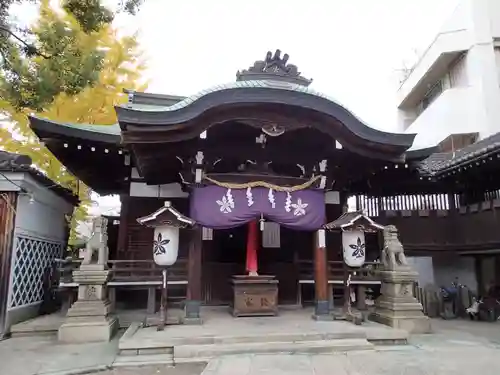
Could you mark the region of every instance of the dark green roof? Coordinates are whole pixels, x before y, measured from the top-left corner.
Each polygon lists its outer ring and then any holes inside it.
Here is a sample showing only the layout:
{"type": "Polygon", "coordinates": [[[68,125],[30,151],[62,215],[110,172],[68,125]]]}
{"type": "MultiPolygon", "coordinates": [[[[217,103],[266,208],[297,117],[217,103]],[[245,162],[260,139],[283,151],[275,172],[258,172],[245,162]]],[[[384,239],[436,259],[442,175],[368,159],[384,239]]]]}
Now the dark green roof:
{"type": "Polygon", "coordinates": [[[30,124],[31,128],[40,139],[47,135],[57,134],[58,135],[100,142],[117,144],[120,143],[120,135],[121,131],[118,124],[108,125],[81,124],[61,123],[29,115],[30,124]]]}

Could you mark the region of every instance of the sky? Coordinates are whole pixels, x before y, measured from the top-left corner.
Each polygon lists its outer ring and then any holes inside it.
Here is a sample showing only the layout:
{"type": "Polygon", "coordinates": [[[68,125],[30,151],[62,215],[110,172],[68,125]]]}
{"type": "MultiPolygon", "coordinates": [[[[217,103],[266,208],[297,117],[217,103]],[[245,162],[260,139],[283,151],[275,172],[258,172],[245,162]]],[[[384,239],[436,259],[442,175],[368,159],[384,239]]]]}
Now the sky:
{"type": "MultiPolygon", "coordinates": [[[[137,33],[147,66],[145,79],[149,81],[148,92],[188,96],[214,85],[234,81],[236,72],[249,67],[257,60],[263,60],[267,51],[278,49],[290,55],[289,62],[297,66],[304,76],[314,80],[311,87],[331,96],[372,127],[389,131],[397,131],[396,118],[396,93],[401,77],[401,68],[413,65],[435,37],[444,22],[456,6],[457,0],[291,0],[287,1],[197,0],[170,1],[166,0],[146,0],[137,16],[119,16],[114,23],[125,34],[137,33]]],[[[100,197],[91,213],[115,213],[120,205],[117,197],[100,197]]]]}
{"type": "Polygon", "coordinates": [[[288,1],[188,0],[179,1],[147,0],[136,17],[119,17],[117,25],[128,32],[139,31],[140,44],[144,50],[148,67],[149,92],[183,95],[190,95],[214,85],[234,81],[237,70],[249,68],[255,60],[263,60],[267,51],[278,49],[290,55],[289,62],[296,65],[306,78],[313,78],[312,88],[330,95],[371,126],[379,129],[397,131],[395,96],[403,66],[413,64],[434,38],[447,17],[454,9],[457,0],[292,0],[288,1]]]}

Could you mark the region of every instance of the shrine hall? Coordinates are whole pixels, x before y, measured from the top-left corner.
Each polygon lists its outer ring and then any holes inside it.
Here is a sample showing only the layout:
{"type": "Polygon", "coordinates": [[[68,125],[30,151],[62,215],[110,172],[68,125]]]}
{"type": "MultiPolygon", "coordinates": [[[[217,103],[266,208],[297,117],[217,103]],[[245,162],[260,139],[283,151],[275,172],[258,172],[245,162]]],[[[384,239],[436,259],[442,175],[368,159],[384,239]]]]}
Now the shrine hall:
{"type": "MultiPolygon", "coordinates": [[[[30,125],[38,137],[72,174],[100,195],[120,195],[121,215],[107,218],[107,260],[109,297],[116,306],[143,304],[152,313],[158,310],[163,268],[154,262],[154,254],[165,252],[164,246],[176,242],[175,259],[168,265],[166,306],[182,306],[187,322],[201,319],[201,306],[227,306],[234,316],[278,315],[282,306],[313,306],[316,319],[326,316],[345,298],[346,276],[358,295],[358,308],[363,309],[367,294],[374,299],[380,294],[381,281],[377,273],[384,241],[383,227],[395,224],[405,251],[415,254],[448,249],[454,244],[444,238],[450,232],[460,205],[477,203],[471,191],[480,185],[487,192],[496,182],[475,179],[475,186],[467,185],[464,171],[454,174],[454,160],[443,146],[417,150],[411,149],[415,135],[385,132],[372,128],[335,100],[311,88],[313,80],[303,76],[295,65],[288,63],[289,56],[277,50],[245,69],[237,71],[235,81],[215,86],[188,97],[128,91],[128,103],[116,106],[117,125],[56,123],[39,117],[30,117],[30,125]],[[355,222],[342,215],[356,211],[371,230],[351,239],[342,228],[355,222]],[[166,223],[176,226],[178,237],[174,242],[158,235],[157,227],[166,223]],[[353,272],[345,263],[345,247],[354,249],[362,261],[353,272]]],[[[465,162],[470,159],[465,143],[465,162]]]]}

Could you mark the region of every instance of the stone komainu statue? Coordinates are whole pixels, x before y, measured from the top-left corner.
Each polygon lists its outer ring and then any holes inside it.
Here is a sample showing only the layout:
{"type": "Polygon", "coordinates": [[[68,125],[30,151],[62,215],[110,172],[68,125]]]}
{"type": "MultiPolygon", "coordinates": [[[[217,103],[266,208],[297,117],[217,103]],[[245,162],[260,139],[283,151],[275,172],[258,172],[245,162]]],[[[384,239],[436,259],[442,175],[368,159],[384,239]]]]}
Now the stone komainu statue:
{"type": "Polygon", "coordinates": [[[384,228],[383,232],[384,240],[384,246],[382,252],[382,258],[381,260],[383,265],[386,270],[397,270],[403,268],[408,268],[408,264],[404,253],[404,249],[398,237],[398,232],[397,228],[393,225],[389,225],[384,228]]]}
{"type": "Polygon", "coordinates": [[[107,234],[107,228],[108,220],[101,216],[94,218],[92,222],[92,232],[91,236],[86,245],[86,250],[84,258],[82,262],[83,265],[86,265],[94,263],[92,259],[95,251],[98,253],[97,264],[102,265],[106,265],[108,256],[108,248],[107,243],[108,239],[107,234]]]}

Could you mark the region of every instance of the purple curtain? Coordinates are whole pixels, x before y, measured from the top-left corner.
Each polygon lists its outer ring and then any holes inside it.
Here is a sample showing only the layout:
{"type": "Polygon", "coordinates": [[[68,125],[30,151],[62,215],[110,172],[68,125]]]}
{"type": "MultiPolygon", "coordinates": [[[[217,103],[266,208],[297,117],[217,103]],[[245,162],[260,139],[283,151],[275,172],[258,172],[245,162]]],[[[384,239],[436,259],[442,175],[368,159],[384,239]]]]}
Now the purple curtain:
{"type": "Polygon", "coordinates": [[[259,218],[261,214],[267,219],[289,228],[299,230],[319,230],[325,222],[325,199],[323,190],[302,190],[289,193],[276,191],[261,187],[245,189],[228,189],[217,186],[207,186],[193,189],[190,196],[190,217],[204,227],[215,229],[224,229],[239,226],[259,218]]]}

